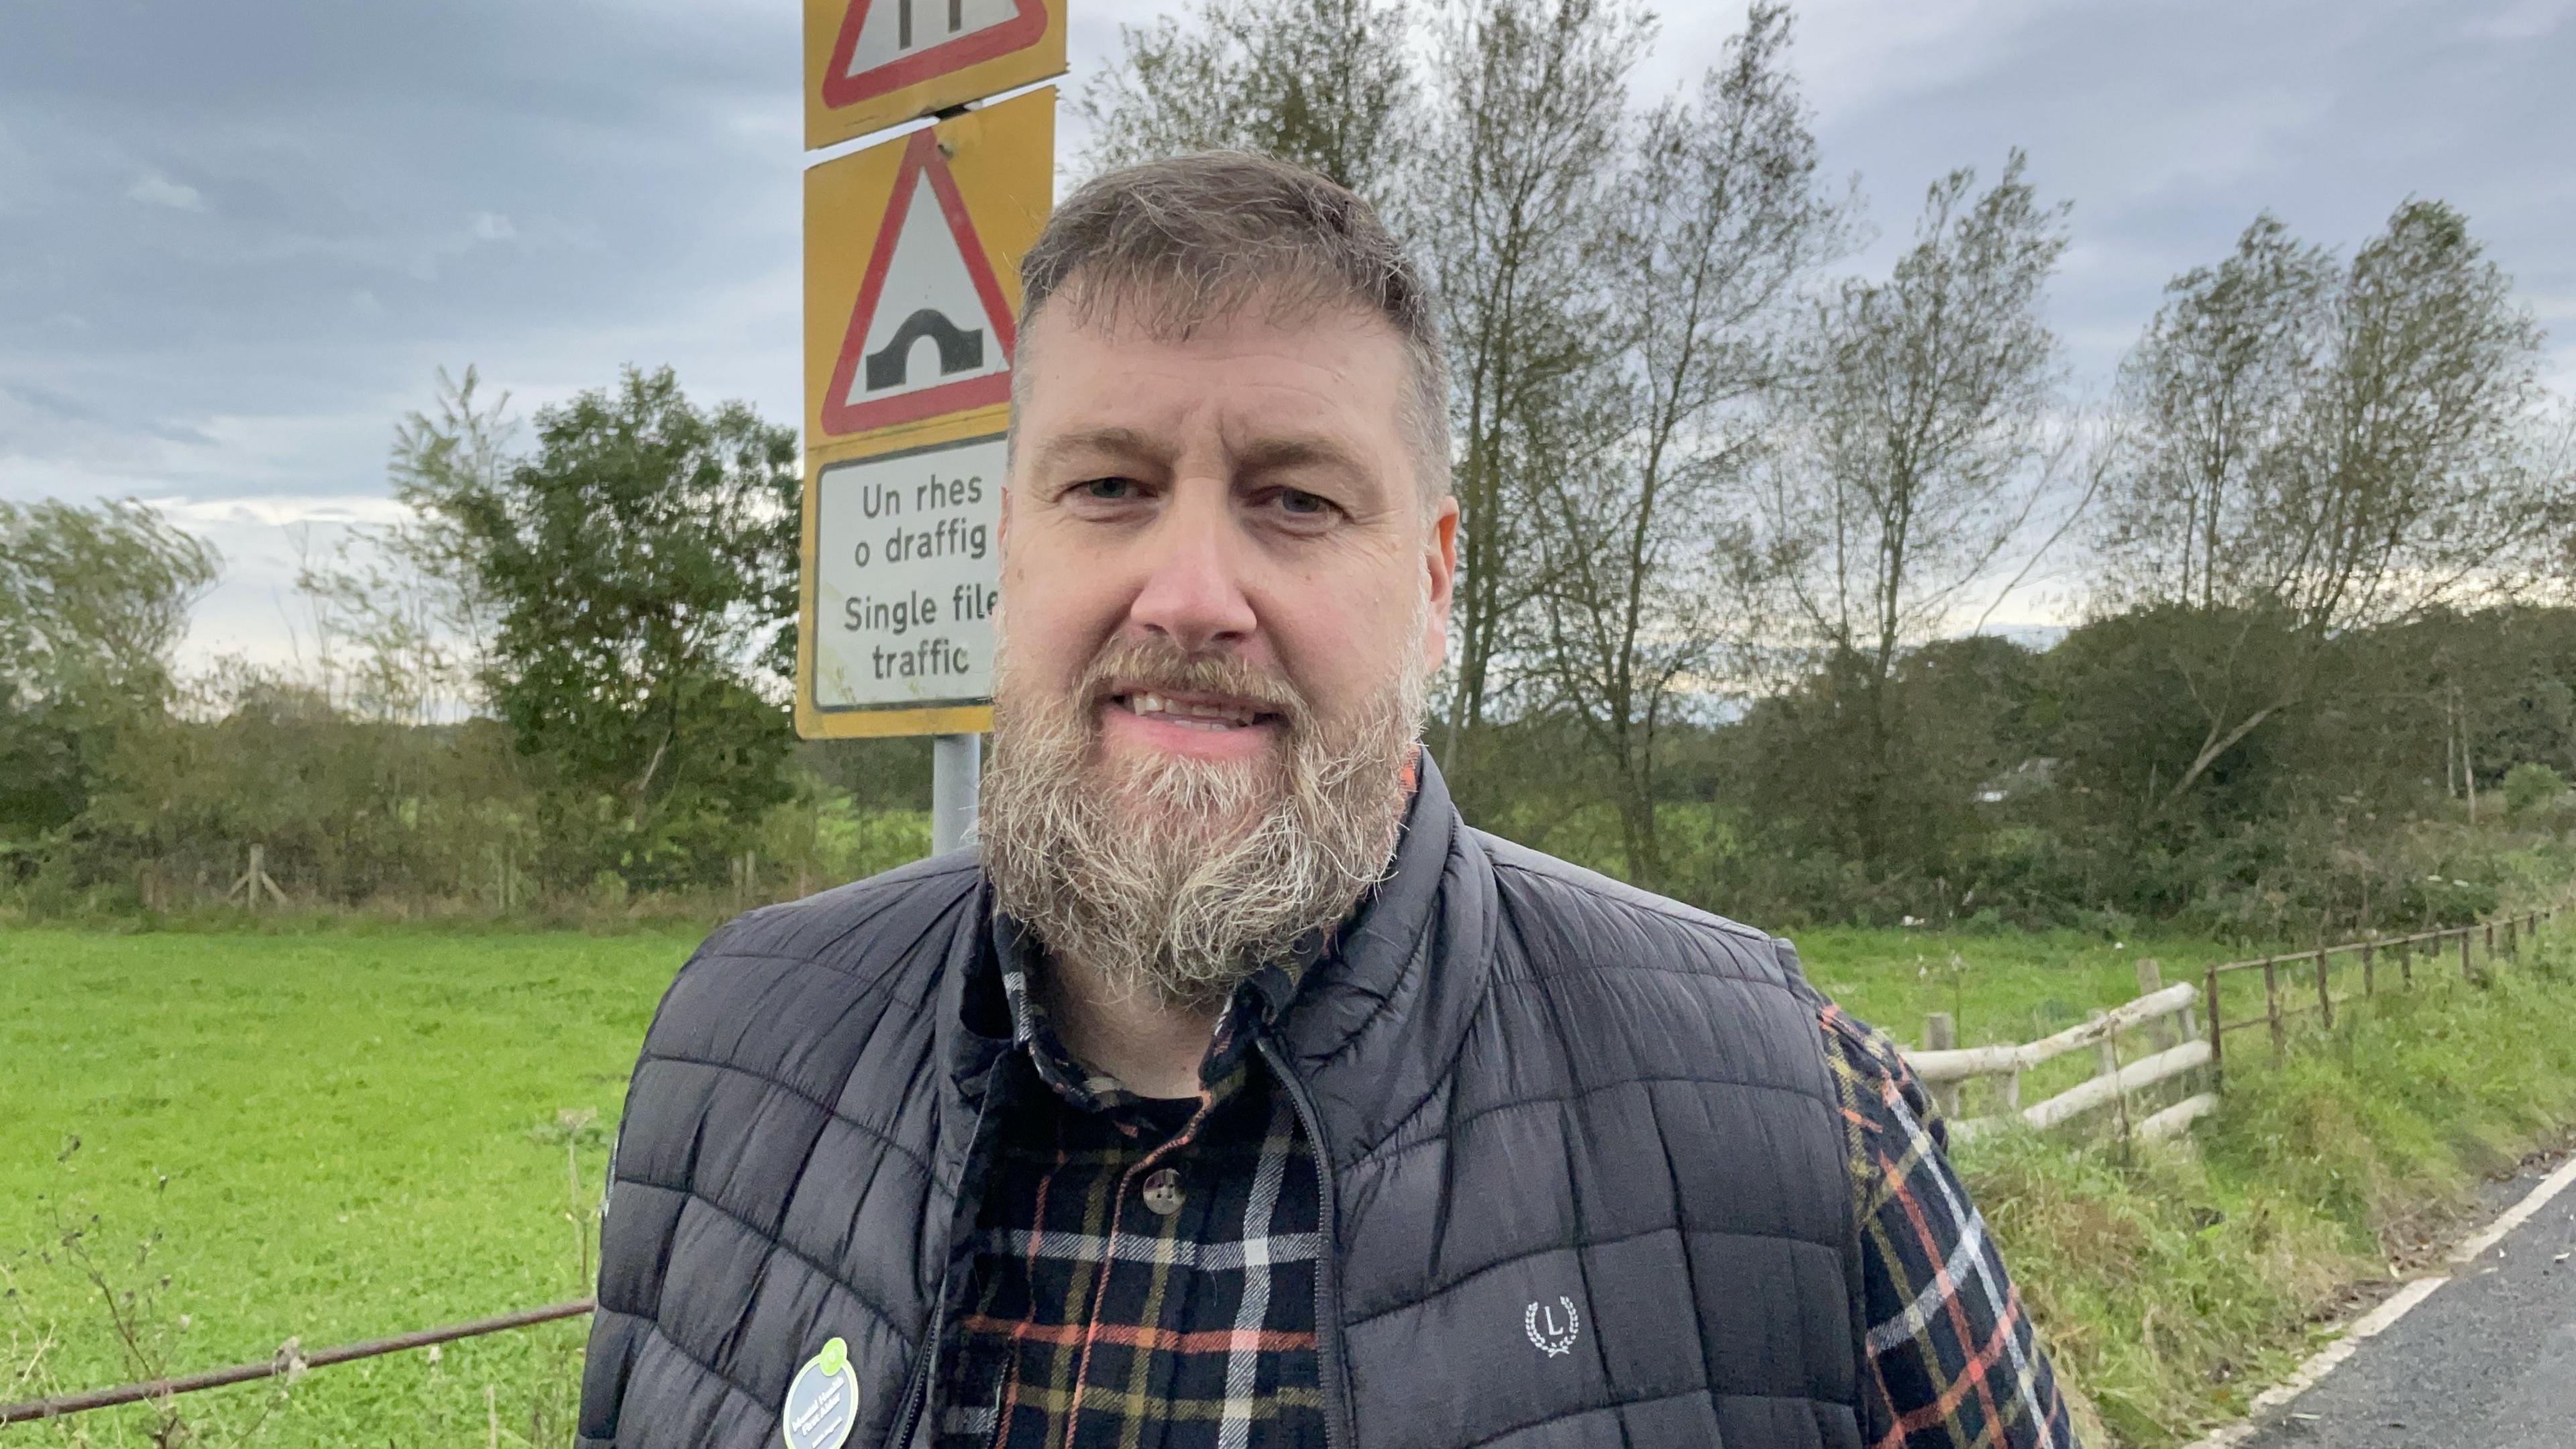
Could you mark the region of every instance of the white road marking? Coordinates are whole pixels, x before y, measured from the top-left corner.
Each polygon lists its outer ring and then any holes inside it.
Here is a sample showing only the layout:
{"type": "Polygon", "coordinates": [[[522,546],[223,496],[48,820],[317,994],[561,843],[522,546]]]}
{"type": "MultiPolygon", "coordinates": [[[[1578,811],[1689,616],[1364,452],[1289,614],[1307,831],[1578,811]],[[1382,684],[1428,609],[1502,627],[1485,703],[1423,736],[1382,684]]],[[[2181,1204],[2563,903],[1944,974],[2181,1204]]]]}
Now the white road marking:
{"type": "MultiPolygon", "coordinates": [[[[2356,1353],[2361,1344],[2387,1330],[2454,1278],[2448,1273],[2417,1277],[2349,1327],[2344,1336],[2309,1358],[2283,1382],[2262,1392],[2251,1402],[2247,1419],[2220,1429],[2191,1444],[2187,1449],[2228,1449],[2251,1437],[2261,1426],[2259,1420],[2307,1390],[2356,1353]]],[[[2454,1267],[2465,1266],[2489,1250],[2576,1182],[2576,1158],[2572,1158],[2484,1230],[2459,1244],[2446,1259],[2454,1267]]]]}

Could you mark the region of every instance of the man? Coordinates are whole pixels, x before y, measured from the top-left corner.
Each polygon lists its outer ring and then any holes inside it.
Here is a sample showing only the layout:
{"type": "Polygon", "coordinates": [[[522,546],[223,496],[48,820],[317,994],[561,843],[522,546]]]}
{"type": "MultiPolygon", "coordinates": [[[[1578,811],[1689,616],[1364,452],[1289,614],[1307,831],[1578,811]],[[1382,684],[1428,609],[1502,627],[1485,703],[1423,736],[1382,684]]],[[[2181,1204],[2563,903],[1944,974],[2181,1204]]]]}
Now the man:
{"type": "Polygon", "coordinates": [[[1415,270],[1361,201],[1321,177],[1252,157],[1211,153],[1107,175],[1068,199],[1025,261],[992,744],[979,847],[746,917],[712,936],[675,981],[644,1044],[620,1131],[581,1414],[583,1444],[642,1446],[1510,1446],[2068,1445],[2052,1375],[1895,1049],[1808,988],[1786,943],[1467,829],[1417,742],[1456,565],[1440,345],[1415,270]]]}

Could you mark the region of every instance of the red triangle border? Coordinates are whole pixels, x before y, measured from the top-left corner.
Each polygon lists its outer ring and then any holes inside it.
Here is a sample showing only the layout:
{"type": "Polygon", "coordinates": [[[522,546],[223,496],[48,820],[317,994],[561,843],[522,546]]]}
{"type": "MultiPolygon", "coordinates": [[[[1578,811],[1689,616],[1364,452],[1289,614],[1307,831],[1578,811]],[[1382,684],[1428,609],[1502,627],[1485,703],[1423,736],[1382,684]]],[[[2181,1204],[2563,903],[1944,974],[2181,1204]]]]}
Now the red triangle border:
{"type": "Polygon", "coordinates": [[[910,0],[850,0],[819,88],[824,107],[838,110],[1035,44],[1045,36],[1049,20],[1044,0],[1017,0],[1018,13],[1012,20],[917,51],[913,54],[853,76],[847,73],[864,21],[874,4],[902,4],[910,0]]]}
{"type": "Polygon", "coordinates": [[[1016,344],[1014,319],[931,128],[912,134],[897,168],[892,194],[842,341],[827,392],[821,402],[819,419],[823,433],[839,436],[915,422],[942,414],[1008,402],[1016,344]],[[895,246],[920,178],[926,176],[959,251],[1006,366],[1003,371],[853,404],[847,400],[886,281],[895,246]]]}

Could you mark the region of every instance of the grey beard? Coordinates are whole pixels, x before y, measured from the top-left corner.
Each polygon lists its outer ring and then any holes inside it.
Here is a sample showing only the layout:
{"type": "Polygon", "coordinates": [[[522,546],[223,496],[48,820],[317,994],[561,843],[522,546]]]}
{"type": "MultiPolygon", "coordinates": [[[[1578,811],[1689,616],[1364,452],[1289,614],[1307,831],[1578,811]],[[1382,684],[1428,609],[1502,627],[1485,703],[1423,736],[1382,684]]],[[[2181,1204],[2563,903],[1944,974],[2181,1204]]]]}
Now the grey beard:
{"type": "MultiPolygon", "coordinates": [[[[1215,1005],[1262,965],[1286,958],[1301,938],[1337,925],[1389,868],[1407,799],[1407,769],[1417,745],[1429,681],[1412,666],[1349,720],[1325,726],[1275,678],[1253,677],[1237,662],[1133,644],[1112,645],[1068,698],[1030,700],[1015,686],[1006,645],[998,651],[993,761],[983,779],[978,826],[982,861],[1000,909],[1035,932],[1052,952],[1095,973],[1112,992],[1148,991],[1168,1006],[1215,1005]],[[1287,749],[1251,766],[1177,758],[1133,764],[1112,772],[1098,758],[1098,682],[1113,674],[1193,689],[1263,698],[1284,706],[1287,749]]],[[[1426,601],[1408,638],[1420,637],[1426,601]]]]}

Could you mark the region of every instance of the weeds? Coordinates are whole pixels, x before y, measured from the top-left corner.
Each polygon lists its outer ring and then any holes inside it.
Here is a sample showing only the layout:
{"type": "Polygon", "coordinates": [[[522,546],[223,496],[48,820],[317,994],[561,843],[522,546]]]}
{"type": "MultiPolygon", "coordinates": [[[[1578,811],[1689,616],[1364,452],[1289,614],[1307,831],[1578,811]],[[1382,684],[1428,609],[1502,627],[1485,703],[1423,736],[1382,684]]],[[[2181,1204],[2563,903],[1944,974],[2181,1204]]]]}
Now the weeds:
{"type": "MultiPolygon", "coordinates": [[[[182,1375],[189,1367],[176,1361],[175,1342],[191,1325],[188,1314],[166,1312],[162,1303],[174,1279],[154,1266],[164,1240],[157,1225],[128,1240],[110,1231],[103,1217],[74,1205],[58,1205],[49,1242],[31,1254],[36,1268],[74,1281],[94,1310],[93,1329],[102,1327],[131,1383],[159,1384],[182,1375]]],[[[118,1421],[154,1449],[254,1443],[303,1370],[296,1342],[291,1338],[277,1351],[281,1373],[266,1386],[249,1421],[220,1431],[190,1412],[178,1396],[164,1392],[143,1401],[118,1421]]],[[[58,1322],[37,1319],[32,1295],[22,1292],[20,1274],[0,1263],[0,1275],[12,1313],[7,1385],[0,1387],[0,1399],[42,1398],[65,1392],[46,1362],[62,1333],[58,1322]]],[[[67,1417],[47,1423],[61,1443],[89,1447],[108,1420],[103,1415],[67,1417]]],[[[67,1163],[80,1144],[73,1137],[56,1161],[67,1163]]],[[[155,1173],[155,1197],[168,1187],[169,1176],[155,1173]]]]}

